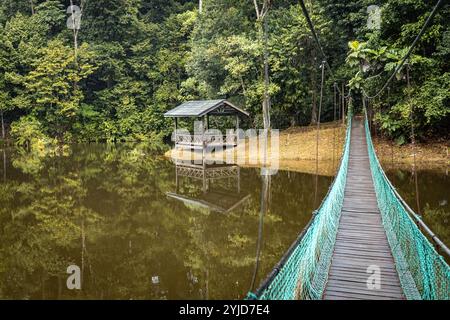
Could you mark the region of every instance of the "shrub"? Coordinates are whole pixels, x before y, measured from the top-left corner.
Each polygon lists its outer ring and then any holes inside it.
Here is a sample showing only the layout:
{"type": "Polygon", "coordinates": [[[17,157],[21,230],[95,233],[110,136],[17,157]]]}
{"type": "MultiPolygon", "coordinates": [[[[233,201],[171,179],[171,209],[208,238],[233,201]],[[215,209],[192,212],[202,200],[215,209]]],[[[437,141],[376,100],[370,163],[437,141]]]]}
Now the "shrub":
{"type": "Polygon", "coordinates": [[[42,150],[49,146],[54,144],[55,141],[46,136],[42,131],[42,127],[40,122],[32,116],[26,116],[21,118],[17,121],[11,124],[11,136],[18,147],[26,148],[29,151],[35,151],[42,150]]]}

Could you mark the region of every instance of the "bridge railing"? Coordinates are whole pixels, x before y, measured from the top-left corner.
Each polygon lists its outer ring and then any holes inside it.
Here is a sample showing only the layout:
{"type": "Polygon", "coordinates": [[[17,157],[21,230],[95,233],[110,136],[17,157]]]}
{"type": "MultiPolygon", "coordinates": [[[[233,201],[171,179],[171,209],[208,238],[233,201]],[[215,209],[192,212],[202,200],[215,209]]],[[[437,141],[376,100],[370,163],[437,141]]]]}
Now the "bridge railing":
{"type": "Polygon", "coordinates": [[[274,300],[313,299],[320,299],[325,288],[337,233],[344,196],[350,152],[350,144],[352,121],[351,109],[349,111],[345,146],[343,152],[339,169],[334,181],[318,210],[313,213],[312,219],[276,266],[256,292],[250,292],[247,299],[274,300]]]}
{"type": "Polygon", "coordinates": [[[394,258],[402,287],[407,299],[449,300],[450,268],[444,259],[436,250],[427,237],[421,232],[420,228],[439,246],[444,253],[449,254],[449,249],[434,234],[411,208],[402,199],[385,174],[379,162],[372,142],[366,112],[365,124],[368,149],[372,174],[379,208],[382,215],[383,223],[394,258]]]}

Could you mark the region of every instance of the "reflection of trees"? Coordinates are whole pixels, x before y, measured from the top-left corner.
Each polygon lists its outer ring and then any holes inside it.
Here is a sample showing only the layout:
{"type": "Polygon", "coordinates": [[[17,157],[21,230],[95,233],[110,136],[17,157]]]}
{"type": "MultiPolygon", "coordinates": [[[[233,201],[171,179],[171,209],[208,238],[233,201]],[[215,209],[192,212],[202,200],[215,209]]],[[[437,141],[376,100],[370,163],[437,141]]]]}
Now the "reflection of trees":
{"type": "MultiPolygon", "coordinates": [[[[121,298],[125,299],[160,298],[243,298],[247,292],[253,275],[260,217],[260,178],[257,170],[243,170],[242,190],[253,195],[246,205],[228,214],[207,213],[187,208],[181,203],[167,200],[165,193],[174,188],[175,179],[172,164],[146,154],[144,149],[131,147],[112,147],[89,145],[72,149],[71,153],[64,156],[39,156],[39,170],[24,169],[33,167],[34,159],[27,163],[27,156],[15,155],[11,162],[18,167],[9,169],[8,180],[0,185],[0,223],[2,227],[0,253],[0,295],[4,298],[121,298]],[[83,292],[72,292],[65,289],[66,269],[69,264],[84,265],[83,292]]],[[[264,236],[261,245],[260,263],[256,284],[269,272],[308,220],[313,209],[312,194],[303,192],[310,187],[312,176],[282,172],[272,179],[270,208],[264,218],[264,236]]],[[[328,187],[328,178],[320,178],[320,186],[328,187]]]]}
{"type": "Polygon", "coordinates": [[[431,208],[428,202],[423,209],[423,215],[426,222],[445,244],[450,244],[450,209],[443,207],[437,207],[431,208]]]}
{"type": "Polygon", "coordinates": [[[268,212],[270,204],[270,199],[271,175],[262,175],[261,179],[262,181],[261,193],[260,202],[260,209],[259,222],[257,244],[255,262],[255,267],[249,292],[252,292],[254,291],[256,285],[256,281],[258,273],[260,261],[263,237],[264,217],[268,212]]]}
{"type": "Polygon", "coordinates": [[[74,242],[79,238],[79,227],[77,220],[80,214],[89,210],[79,206],[70,194],[76,194],[77,190],[73,189],[75,180],[67,178],[49,178],[45,177],[38,180],[19,183],[15,182],[7,183],[5,193],[10,195],[8,199],[1,199],[3,205],[0,210],[0,217],[3,230],[0,236],[2,245],[0,253],[2,294],[17,298],[36,297],[46,297],[46,289],[47,279],[60,277],[66,269],[69,261],[76,257],[66,256],[74,246],[74,242]]]}
{"type": "Polygon", "coordinates": [[[448,195],[448,177],[439,170],[417,170],[414,174],[414,170],[409,171],[403,170],[391,170],[387,172],[389,178],[400,194],[410,207],[418,211],[422,216],[424,221],[431,229],[447,246],[450,245],[450,207],[448,195]],[[419,202],[416,195],[420,195],[420,200],[419,202]],[[419,206],[419,210],[416,209],[419,206]]]}
{"type": "Polygon", "coordinates": [[[2,175],[4,184],[5,182],[6,184],[7,170],[7,162],[6,153],[5,149],[2,150],[3,162],[3,166],[2,170],[3,174],[2,175]]]}

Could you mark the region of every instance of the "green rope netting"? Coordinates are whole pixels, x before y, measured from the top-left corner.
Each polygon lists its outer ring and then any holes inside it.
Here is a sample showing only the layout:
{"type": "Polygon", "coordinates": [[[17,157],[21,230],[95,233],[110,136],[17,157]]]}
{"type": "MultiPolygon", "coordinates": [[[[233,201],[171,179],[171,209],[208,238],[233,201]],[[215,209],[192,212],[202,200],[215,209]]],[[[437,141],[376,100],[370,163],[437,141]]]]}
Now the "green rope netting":
{"type": "Polygon", "coordinates": [[[295,247],[285,262],[276,275],[270,282],[268,286],[258,295],[250,294],[248,298],[267,300],[317,299],[322,297],[326,284],[338,228],[341,211],[343,204],[350,150],[350,143],[352,120],[351,114],[349,112],[345,146],[339,170],[332,186],[320,207],[315,213],[309,227],[300,241],[295,247]]]}
{"type": "MultiPolygon", "coordinates": [[[[287,258],[273,273],[274,274],[257,294],[250,293],[248,299],[273,300],[320,299],[325,289],[335,243],[344,197],[350,151],[352,116],[350,111],[348,118],[348,122],[345,146],[338,173],[333,184],[319,209],[315,213],[309,226],[299,239],[287,258]]],[[[404,293],[407,299],[436,299],[449,300],[450,267],[438,253],[428,239],[419,229],[403,205],[403,201],[399,199],[392,185],[387,178],[376,156],[371,137],[366,114],[365,125],[368,150],[372,175],[377,196],[378,205],[404,293]]]]}
{"type": "Polygon", "coordinates": [[[371,169],[377,196],[378,205],[383,219],[383,223],[396,265],[397,270],[404,293],[407,299],[449,300],[450,267],[438,253],[428,239],[420,230],[406,210],[386,176],[378,160],[373,146],[366,114],[365,126],[371,169]]]}

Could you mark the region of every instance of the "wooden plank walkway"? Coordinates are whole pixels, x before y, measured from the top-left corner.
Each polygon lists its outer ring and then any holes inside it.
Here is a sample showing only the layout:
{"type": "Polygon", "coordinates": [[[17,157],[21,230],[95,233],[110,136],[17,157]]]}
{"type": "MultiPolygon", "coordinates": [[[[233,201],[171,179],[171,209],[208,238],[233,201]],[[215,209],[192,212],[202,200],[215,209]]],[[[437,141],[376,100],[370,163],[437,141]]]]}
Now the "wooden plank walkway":
{"type": "Polygon", "coordinates": [[[387,239],[378,207],[370,169],[363,119],[355,118],[352,127],[348,173],[344,202],[327,285],[323,298],[327,299],[340,300],[346,299],[355,300],[362,299],[366,300],[377,299],[404,299],[395,265],[387,239]],[[381,280],[379,289],[369,289],[367,281],[373,273],[368,272],[369,266],[379,266],[381,280]]]}

